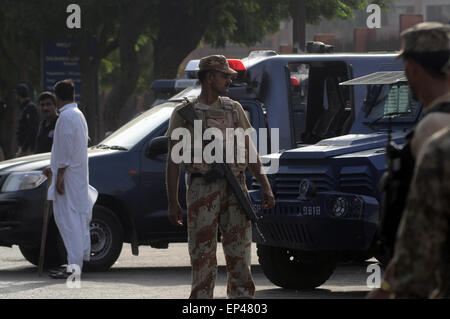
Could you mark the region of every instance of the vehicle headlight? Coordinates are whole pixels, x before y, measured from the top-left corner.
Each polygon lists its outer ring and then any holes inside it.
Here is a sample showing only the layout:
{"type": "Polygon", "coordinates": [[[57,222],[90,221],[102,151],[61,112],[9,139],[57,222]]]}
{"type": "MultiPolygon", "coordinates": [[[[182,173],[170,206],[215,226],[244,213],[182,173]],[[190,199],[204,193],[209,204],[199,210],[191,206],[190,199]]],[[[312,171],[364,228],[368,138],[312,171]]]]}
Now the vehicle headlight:
{"type": "Polygon", "coordinates": [[[361,219],[363,213],[364,207],[364,203],[363,199],[358,196],[340,196],[333,199],[331,209],[331,214],[336,217],[352,219],[361,219]]]}
{"type": "Polygon", "coordinates": [[[347,212],[348,206],[346,199],[342,197],[338,197],[334,202],[333,204],[332,211],[333,215],[337,217],[341,217],[345,216],[346,212],[347,212]]]}
{"type": "Polygon", "coordinates": [[[1,192],[12,192],[22,190],[26,190],[33,189],[39,187],[48,178],[39,171],[31,171],[29,172],[19,172],[11,173],[5,180],[1,189],[1,192]]]}

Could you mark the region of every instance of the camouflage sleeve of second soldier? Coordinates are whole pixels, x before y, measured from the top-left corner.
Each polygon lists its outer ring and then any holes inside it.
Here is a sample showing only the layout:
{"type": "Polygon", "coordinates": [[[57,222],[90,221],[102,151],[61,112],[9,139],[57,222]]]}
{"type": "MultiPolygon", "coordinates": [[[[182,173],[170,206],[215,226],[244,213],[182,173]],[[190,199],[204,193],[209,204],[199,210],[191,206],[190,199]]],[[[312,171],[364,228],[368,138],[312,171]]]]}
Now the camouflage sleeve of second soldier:
{"type": "Polygon", "coordinates": [[[443,275],[440,267],[444,258],[443,254],[448,234],[448,223],[450,215],[448,208],[450,204],[450,186],[448,182],[450,178],[450,129],[443,134],[439,134],[432,140],[424,151],[422,158],[416,167],[405,212],[399,227],[394,257],[386,270],[384,279],[391,287],[396,296],[400,298],[427,298],[439,284],[443,275]]]}

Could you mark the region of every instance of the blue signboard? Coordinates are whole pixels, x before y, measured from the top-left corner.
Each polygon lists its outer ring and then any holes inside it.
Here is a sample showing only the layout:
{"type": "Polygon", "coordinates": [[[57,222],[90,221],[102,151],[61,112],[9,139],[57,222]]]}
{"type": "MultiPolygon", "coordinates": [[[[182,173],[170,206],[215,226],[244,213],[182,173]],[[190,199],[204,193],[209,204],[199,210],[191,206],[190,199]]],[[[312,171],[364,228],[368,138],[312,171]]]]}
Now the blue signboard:
{"type": "Polygon", "coordinates": [[[69,40],[56,40],[45,40],[43,46],[43,68],[42,73],[44,90],[54,92],[53,88],[56,82],[67,79],[72,79],[75,84],[75,99],[79,104],[81,92],[81,74],[80,70],[79,57],[71,55],[71,50],[72,42],[69,40]]]}

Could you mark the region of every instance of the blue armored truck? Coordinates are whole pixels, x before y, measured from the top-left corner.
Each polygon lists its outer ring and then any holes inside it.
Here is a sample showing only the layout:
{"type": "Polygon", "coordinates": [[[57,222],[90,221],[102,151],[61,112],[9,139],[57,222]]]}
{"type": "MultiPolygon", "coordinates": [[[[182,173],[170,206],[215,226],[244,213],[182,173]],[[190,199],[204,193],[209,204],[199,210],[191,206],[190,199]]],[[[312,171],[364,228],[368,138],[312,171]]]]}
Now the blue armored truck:
{"type": "MultiPolygon", "coordinates": [[[[240,73],[227,94],[241,103],[253,127],[257,129],[266,128],[269,133],[267,137],[268,150],[260,150],[262,154],[270,153],[273,145],[278,144],[280,150],[291,150],[272,155],[281,159],[280,172],[271,178],[279,203],[296,198],[300,181],[314,173],[324,181],[315,184],[318,191],[341,191],[346,194],[354,194],[354,183],[362,178],[364,194],[374,200],[374,211],[376,206],[372,177],[376,180],[378,171],[365,162],[373,160],[362,146],[353,145],[360,138],[362,144],[378,143],[377,167],[382,167],[384,159],[382,150],[383,136],[378,130],[384,119],[372,124],[372,120],[379,116],[379,107],[366,106],[374,110],[365,114],[363,101],[366,97],[366,86],[339,86],[341,82],[382,70],[401,70],[402,65],[394,61],[394,54],[320,54],[278,55],[273,52],[256,52],[242,60],[230,60],[230,65],[240,73]],[[330,158],[352,162],[334,173],[337,166],[325,165],[330,158]],[[272,129],[279,129],[279,141],[270,134],[272,129]],[[349,156],[351,147],[360,151],[349,156]],[[302,147],[305,151],[303,157],[297,156],[302,147]],[[339,149],[326,143],[339,143],[339,149]]],[[[121,253],[123,243],[130,243],[133,254],[137,255],[139,245],[147,245],[156,248],[167,248],[170,242],[185,242],[187,238],[186,228],[171,225],[167,217],[167,201],[165,187],[165,173],[168,139],[164,136],[173,110],[185,97],[196,97],[201,91],[195,81],[193,85],[127,123],[98,144],[89,149],[89,181],[100,193],[94,209],[91,226],[92,260],[85,265],[86,269],[105,270],[112,266],[121,253]]],[[[18,245],[25,258],[35,265],[38,261],[47,180],[40,171],[49,164],[49,154],[41,154],[0,162],[0,246],[18,245]]],[[[51,221],[48,235],[46,263],[49,267],[64,263],[62,244],[53,221],[51,221]]],[[[302,249],[292,237],[270,237],[270,247],[277,247],[302,249]]],[[[183,206],[185,187],[181,181],[179,198],[183,206]]],[[[328,236],[328,226],[324,225],[323,237],[328,236]]],[[[315,205],[305,206],[307,211],[317,209],[315,205]]],[[[363,247],[355,238],[354,248],[363,247]]],[[[358,227],[367,227],[365,223],[354,223],[358,227]]],[[[285,222],[281,218],[274,228],[285,222]]],[[[322,217],[327,208],[323,207],[320,212],[322,217]]],[[[312,250],[325,246],[309,246],[312,250]]],[[[273,222],[277,219],[274,210],[273,222]]],[[[195,74],[195,68],[189,72],[195,74]]],[[[318,237],[312,237],[318,243],[318,237]]]]}
{"type": "Polygon", "coordinates": [[[379,72],[341,83],[340,87],[350,87],[355,93],[355,124],[348,134],[340,136],[324,139],[315,144],[289,150],[270,156],[279,158],[279,171],[269,177],[276,199],[276,206],[269,210],[261,210],[259,191],[253,191],[251,195],[260,219],[260,228],[266,240],[255,236],[260,264],[266,276],[276,285],[287,288],[305,289],[319,286],[331,276],[338,262],[344,258],[353,258],[370,257],[377,254],[376,245],[380,203],[382,194],[378,186],[381,178],[386,169],[385,156],[385,148],[389,139],[401,144],[406,132],[417,122],[421,114],[422,106],[412,98],[403,71],[379,72]],[[368,131],[354,130],[357,125],[364,125],[368,131]]]}

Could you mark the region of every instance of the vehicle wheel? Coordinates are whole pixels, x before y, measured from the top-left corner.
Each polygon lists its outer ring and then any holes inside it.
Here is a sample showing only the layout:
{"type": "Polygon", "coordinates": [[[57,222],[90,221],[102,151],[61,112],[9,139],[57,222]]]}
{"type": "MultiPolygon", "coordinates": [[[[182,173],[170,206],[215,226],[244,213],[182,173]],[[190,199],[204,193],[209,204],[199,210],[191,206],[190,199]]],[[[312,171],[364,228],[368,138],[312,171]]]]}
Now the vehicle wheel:
{"type": "MultiPolygon", "coordinates": [[[[83,271],[107,271],[115,262],[118,258],[121,252],[123,244],[123,230],[120,222],[117,216],[108,208],[97,204],[93,209],[93,213],[92,220],[90,224],[91,252],[90,261],[83,264],[83,271]]],[[[60,241],[60,249],[64,250],[65,255],[67,254],[61,239],[60,241]]]]}
{"type": "Polygon", "coordinates": [[[91,254],[90,261],[85,263],[83,269],[87,271],[106,271],[113,265],[118,258],[121,252],[123,244],[123,231],[122,226],[117,216],[109,209],[103,206],[98,205],[94,207],[92,220],[90,225],[91,247],[91,254]]]}
{"type": "Polygon", "coordinates": [[[286,248],[273,247],[261,245],[257,245],[257,253],[259,258],[259,262],[266,277],[274,284],[280,287],[290,289],[313,289],[323,284],[332,274],[337,264],[337,260],[331,256],[320,253],[315,253],[303,252],[286,248]]]}
{"type": "MultiPolygon", "coordinates": [[[[58,267],[62,265],[66,262],[65,256],[60,254],[57,245],[57,239],[58,233],[55,225],[53,221],[53,225],[49,225],[46,243],[44,263],[44,268],[53,268],[58,267]]],[[[20,250],[25,259],[34,265],[38,266],[39,262],[40,250],[40,246],[27,246],[19,245],[20,250]]]]}

